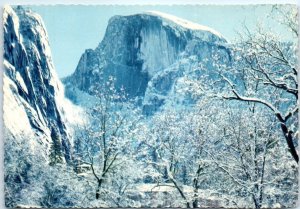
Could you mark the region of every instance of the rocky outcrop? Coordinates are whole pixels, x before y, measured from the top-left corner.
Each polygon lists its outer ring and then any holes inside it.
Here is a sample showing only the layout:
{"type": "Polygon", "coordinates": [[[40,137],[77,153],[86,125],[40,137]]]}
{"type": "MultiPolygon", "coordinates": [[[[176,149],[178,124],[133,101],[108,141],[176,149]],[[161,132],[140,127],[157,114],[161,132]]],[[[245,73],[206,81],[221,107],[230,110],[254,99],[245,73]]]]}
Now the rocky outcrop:
{"type": "MultiPolygon", "coordinates": [[[[30,130],[34,136],[39,136],[40,142],[49,148],[54,139],[50,137],[55,135],[62,148],[61,152],[64,153],[65,161],[70,161],[72,157],[68,132],[64,121],[63,110],[60,98],[63,94],[63,88],[55,72],[53,64],[46,30],[40,16],[30,11],[26,11],[22,7],[12,8],[7,5],[4,9],[3,19],[4,21],[4,65],[5,69],[4,74],[4,126],[12,135],[21,135],[30,130]]],[[[29,138],[28,143],[33,139],[29,138]]]]}
{"type": "MultiPolygon", "coordinates": [[[[116,89],[123,87],[130,98],[139,97],[146,113],[151,113],[165,103],[166,96],[168,95],[179,77],[181,77],[191,70],[186,67],[184,72],[179,69],[182,62],[181,60],[194,56],[195,63],[213,59],[214,54],[218,53],[226,59],[229,59],[229,52],[226,46],[226,40],[217,32],[210,28],[169,15],[158,12],[150,12],[146,13],[127,16],[114,16],[109,21],[104,38],[96,49],[88,49],[82,56],[74,73],[63,81],[67,87],[77,88],[82,91],[89,92],[90,88],[107,81],[110,75],[116,78],[116,89]]],[[[211,62],[206,62],[206,67],[212,69],[211,62]]]]}

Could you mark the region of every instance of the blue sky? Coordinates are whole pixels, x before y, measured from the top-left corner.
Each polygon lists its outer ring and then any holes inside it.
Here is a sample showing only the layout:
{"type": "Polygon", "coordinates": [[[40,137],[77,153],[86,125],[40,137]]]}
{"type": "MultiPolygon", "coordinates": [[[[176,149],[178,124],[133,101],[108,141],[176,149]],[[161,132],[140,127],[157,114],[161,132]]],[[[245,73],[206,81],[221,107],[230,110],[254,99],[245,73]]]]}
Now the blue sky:
{"type": "Polygon", "coordinates": [[[155,10],[171,14],[212,28],[218,31],[231,42],[237,37],[237,31],[242,30],[244,22],[249,29],[254,29],[257,22],[262,22],[270,27],[279,31],[287,36],[286,30],[280,27],[271,19],[266,17],[272,9],[271,5],[259,6],[221,6],[179,5],[167,6],[162,5],[150,6],[144,5],[136,6],[124,5],[126,6],[106,5],[98,6],[68,5],[52,5],[47,6],[28,6],[34,11],[41,15],[44,21],[48,33],[54,64],[59,77],[64,77],[73,73],[83,52],[89,48],[95,49],[103,38],[109,18],[115,15],[129,15],[143,12],[151,10],[155,10]]]}

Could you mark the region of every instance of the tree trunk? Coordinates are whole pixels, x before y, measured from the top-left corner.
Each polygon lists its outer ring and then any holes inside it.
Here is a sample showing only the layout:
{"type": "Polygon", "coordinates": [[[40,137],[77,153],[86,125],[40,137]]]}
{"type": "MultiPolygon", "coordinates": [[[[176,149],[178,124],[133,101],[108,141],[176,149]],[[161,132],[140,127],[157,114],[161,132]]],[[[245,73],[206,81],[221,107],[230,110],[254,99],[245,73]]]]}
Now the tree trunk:
{"type": "Polygon", "coordinates": [[[100,195],[100,189],[102,185],[103,179],[101,178],[98,182],[98,186],[96,190],[96,199],[99,199],[100,195]]]}
{"type": "Polygon", "coordinates": [[[191,204],[193,204],[193,208],[198,208],[198,199],[194,199],[193,203],[191,204]]]}
{"type": "Polygon", "coordinates": [[[281,128],[285,137],[287,143],[289,148],[289,150],[292,156],[297,163],[298,163],[299,159],[299,158],[298,154],[294,145],[292,134],[293,133],[289,130],[288,129],[285,123],[281,123],[281,128]]]}
{"type": "Polygon", "coordinates": [[[256,209],[260,209],[261,207],[261,206],[255,197],[254,193],[252,196],[253,202],[254,200],[255,207],[256,209]]]}

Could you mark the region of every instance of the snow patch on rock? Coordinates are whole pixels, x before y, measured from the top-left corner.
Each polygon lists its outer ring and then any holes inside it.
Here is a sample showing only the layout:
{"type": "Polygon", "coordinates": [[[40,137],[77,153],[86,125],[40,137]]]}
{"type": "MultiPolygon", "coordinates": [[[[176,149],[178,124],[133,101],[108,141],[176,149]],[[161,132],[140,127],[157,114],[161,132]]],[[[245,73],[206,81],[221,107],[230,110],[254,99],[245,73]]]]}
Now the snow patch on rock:
{"type": "Polygon", "coordinates": [[[213,29],[206,26],[195,23],[188,20],[183,19],[176,16],[158,11],[148,11],[147,14],[156,15],[154,16],[159,16],[176,24],[188,29],[195,30],[206,31],[211,33],[217,36],[222,39],[224,38],[221,34],[221,33],[213,29]]]}

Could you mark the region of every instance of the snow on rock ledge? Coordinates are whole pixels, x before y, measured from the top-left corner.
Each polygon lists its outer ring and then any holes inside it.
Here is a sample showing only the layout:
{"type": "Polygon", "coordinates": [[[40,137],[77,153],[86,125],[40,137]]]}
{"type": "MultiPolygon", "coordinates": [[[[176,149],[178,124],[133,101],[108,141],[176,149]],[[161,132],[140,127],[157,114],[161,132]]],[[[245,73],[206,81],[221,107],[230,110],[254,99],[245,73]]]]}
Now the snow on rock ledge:
{"type": "Polygon", "coordinates": [[[114,16],[109,21],[104,38],[95,50],[91,49],[86,50],[82,56],[74,73],[63,81],[67,84],[67,86],[77,87],[81,91],[89,92],[90,88],[105,81],[110,76],[116,77],[116,88],[124,87],[130,97],[143,97],[148,87],[148,83],[155,75],[177,62],[183,54],[188,54],[196,50],[196,53],[211,54],[210,51],[220,45],[226,44],[226,40],[217,32],[212,29],[170,15],[157,12],[150,12],[126,16],[114,16]],[[206,46],[202,49],[198,50],[195,49],[200,46],[206,46]]]}
{"type": "Polygon", "coordinates": [[[30,132],[29,143],[35,143],[35,140],[39,139],[41,144],[48,148],[53,141],[53,137],[59,137],[60,145],[65,156],[66,161],[72,160],[71,140],[66,123],[71,107],[64,97],[64,89],[55,72],[51,56],[51,53],[46,30],[42,20],[40,16],[19,6],[15,8],[9,6],[5,6],[3,15],[4,31],[4,65],[5,69],[4,74],[4,125],[8,133],[15,136],[30,132]],[[65,104],[68,104],[67,109],[65,104]]]}
{"type": "MultiPolygon", "coordinates": [[[[145,14],[147,14],[155,16],[158,16],[162,18],[166,21],[169,21],[165,24],[170,24],[170,22],[173,22],[176,26],[176,24],[186,29],[188,29],[196,31],[200,31],[204,33],[210,34],[210,36],[215,36],[219,38],[220,40],[225,41],[225,38],[217,31],[213,29],[206,26],[195,23],[178,17],[168,14],[157,11],[150,11],[145,14]]],[[[212,41],[208,39],[207,39],[206,41],[212,41]]],[[[206,37],[202,37],[203,39],[206,37]]]]}

